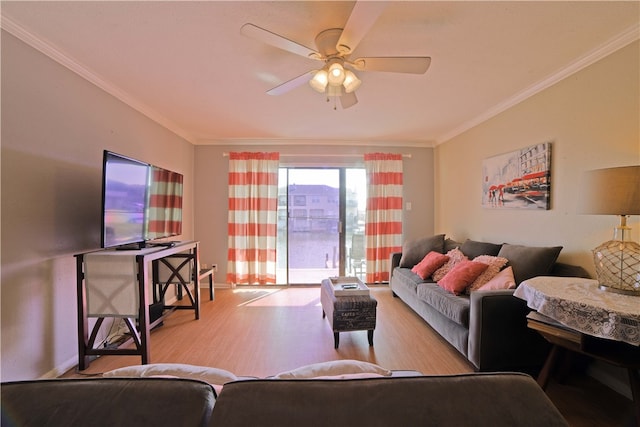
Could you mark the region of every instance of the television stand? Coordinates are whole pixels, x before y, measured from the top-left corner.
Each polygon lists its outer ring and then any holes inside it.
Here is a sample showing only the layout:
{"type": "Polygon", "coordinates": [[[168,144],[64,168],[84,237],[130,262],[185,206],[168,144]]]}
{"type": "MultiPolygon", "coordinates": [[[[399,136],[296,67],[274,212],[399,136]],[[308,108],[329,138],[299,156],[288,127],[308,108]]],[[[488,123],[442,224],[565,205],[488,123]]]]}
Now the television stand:
{"type": "MultiPolygon", "coordinates": [[[[78,345],[79,371],[88,368],[92,356],[105,355],[140,355],[142,364],[150,364],[150,330],[162,323],[165,318],[177,308],[194,310],[195,319],[198,320],[200,315],[200,290],[197,274],[184,277],[176,284],[180,291],[184,290],[189,296],[192,305],[166,306],[163,301],[149,296],[156,293],[155,289],[160,286],[157,267],[159,262],[176,257],[189,264],[193,272],[200,272],[199,251],[199,242],[195,241],[175,242],[173,247],[150,247],[133,251],[125,251],[103,250],[75,255],[77,272],[78,345]],[[91,287],[87,285],[87,258],[100,255],[107,255],[111,261],[124,261],[123,266],[129,262],[132,269],[134,264],[136,272],[127,278],[128,272],[115,269],[112,284],[108,275],[100,277],[101,283],[108,283],[110,286],[99,287],[95,296],[91,287]],[[122,317],[131,335],[131,339],[113,348],[94,348],[97,336],[104,319],[110,317],[122,317]],[[150,314],[150,304],[162,302],[163,313],[155,319],[157,312],[150,314]],[[117,302],[124,303],[129,309],[117,314],[117,302]],[[89,331],[88,317],[97,318],[94,327],[89,331]],[[93,305],[100,297],[105,307],[93,305]],[[125,286],[112,286],[124,280],[125,286]],[[134,349],[126,347],[132,342],[136,345],[134,349]],[[193,292],[189,289],[190,283],[194,283],[193,292]]],[[[112,273],[108,268],[103,270],[112,273]]]]}

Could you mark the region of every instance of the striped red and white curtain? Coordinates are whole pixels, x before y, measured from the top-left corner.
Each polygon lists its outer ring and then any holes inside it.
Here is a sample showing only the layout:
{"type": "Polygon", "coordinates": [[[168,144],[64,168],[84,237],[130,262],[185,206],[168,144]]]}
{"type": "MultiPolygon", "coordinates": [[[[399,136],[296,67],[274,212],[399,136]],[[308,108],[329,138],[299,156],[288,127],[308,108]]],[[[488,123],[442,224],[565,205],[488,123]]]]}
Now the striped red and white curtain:
{"type": "Polygon", "coordinates": [[[182,213],[183,176],[179,173],[173,172],[153,166],[150,167],[151,179],[149,197],[149,210],[147,214],[148,221],[147,226],[147,235],[149,239],[181,234],[182,213]]]}
{"type": "Polygon", "coordinates": [[[403,166],[401,154],[371,153],[365,155],[365,166],[367,178],[367,193],[365,233],[366,241],[366,283],[374,283],[389,282],[390,253],[401,251],[402,241],[402,218],[403,166]]]}
{"type": "Polygon", "coordinates": [[[277,208],[279,153],[275,152],[264,153],[254,152],[231,152],[229,156],[228,240],[227,283],[236,284],[276,284],[276,277],[277,208]]]}

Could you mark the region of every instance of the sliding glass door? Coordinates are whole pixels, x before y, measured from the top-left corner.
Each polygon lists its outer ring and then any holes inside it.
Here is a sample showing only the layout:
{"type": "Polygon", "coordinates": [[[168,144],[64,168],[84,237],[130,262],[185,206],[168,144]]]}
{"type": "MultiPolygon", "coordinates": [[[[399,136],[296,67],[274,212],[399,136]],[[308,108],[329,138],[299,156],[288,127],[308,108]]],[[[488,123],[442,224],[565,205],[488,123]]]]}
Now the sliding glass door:
{"type": "Polygon", "coordinates": [[[364,274],[364,205],[366,198],[366,186],[364,169],[330,168],[281,168],[279,175],[278,218],[277,284],[319,284],[321,280],[330,276],[364,274]]]}

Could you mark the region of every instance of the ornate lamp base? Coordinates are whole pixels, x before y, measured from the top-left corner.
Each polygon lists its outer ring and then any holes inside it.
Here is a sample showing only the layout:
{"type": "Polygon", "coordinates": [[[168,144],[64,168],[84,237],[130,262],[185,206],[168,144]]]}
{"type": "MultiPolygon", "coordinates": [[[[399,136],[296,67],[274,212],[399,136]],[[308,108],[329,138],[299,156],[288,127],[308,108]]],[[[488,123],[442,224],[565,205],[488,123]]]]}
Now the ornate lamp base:
{"type": "Polygon", "coordinates": [[[600,288],[609,291],[631,295],[640,296],[640,245],[632,241],[612,240],[600,245],[593,250],[594,261],[596,269],[597,278],[600,284],[600,288]]]}

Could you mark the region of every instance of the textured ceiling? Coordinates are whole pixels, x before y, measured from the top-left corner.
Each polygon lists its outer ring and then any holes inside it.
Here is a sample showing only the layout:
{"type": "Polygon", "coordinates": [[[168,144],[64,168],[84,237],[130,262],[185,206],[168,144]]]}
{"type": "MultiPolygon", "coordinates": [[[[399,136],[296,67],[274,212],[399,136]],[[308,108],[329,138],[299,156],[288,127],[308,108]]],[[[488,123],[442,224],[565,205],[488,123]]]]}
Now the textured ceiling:
{"type": "Polygon", "coordinates": [[[433,63],[425,75],[372,72],[357,72],[363,83],[356,93],[360,103],[346,110],[304,85],[281,96],[267,96],[266,91],[309,70],[320,68],[317,62],[255,41],[240,34],[241,25],[250,22],[314,49],[314,35],[327,28],[343,27],[355,2],[182,1],[106,2],[24,2],[2,2],[2,27],[62,63],[195,144],[274,142],[291,143],[343,143],[428,146],[440,143],[639,38],[640,2],[547,1],[543,2],[391,2],[355,50],[354,56],[430,56],[433,63]]]}

